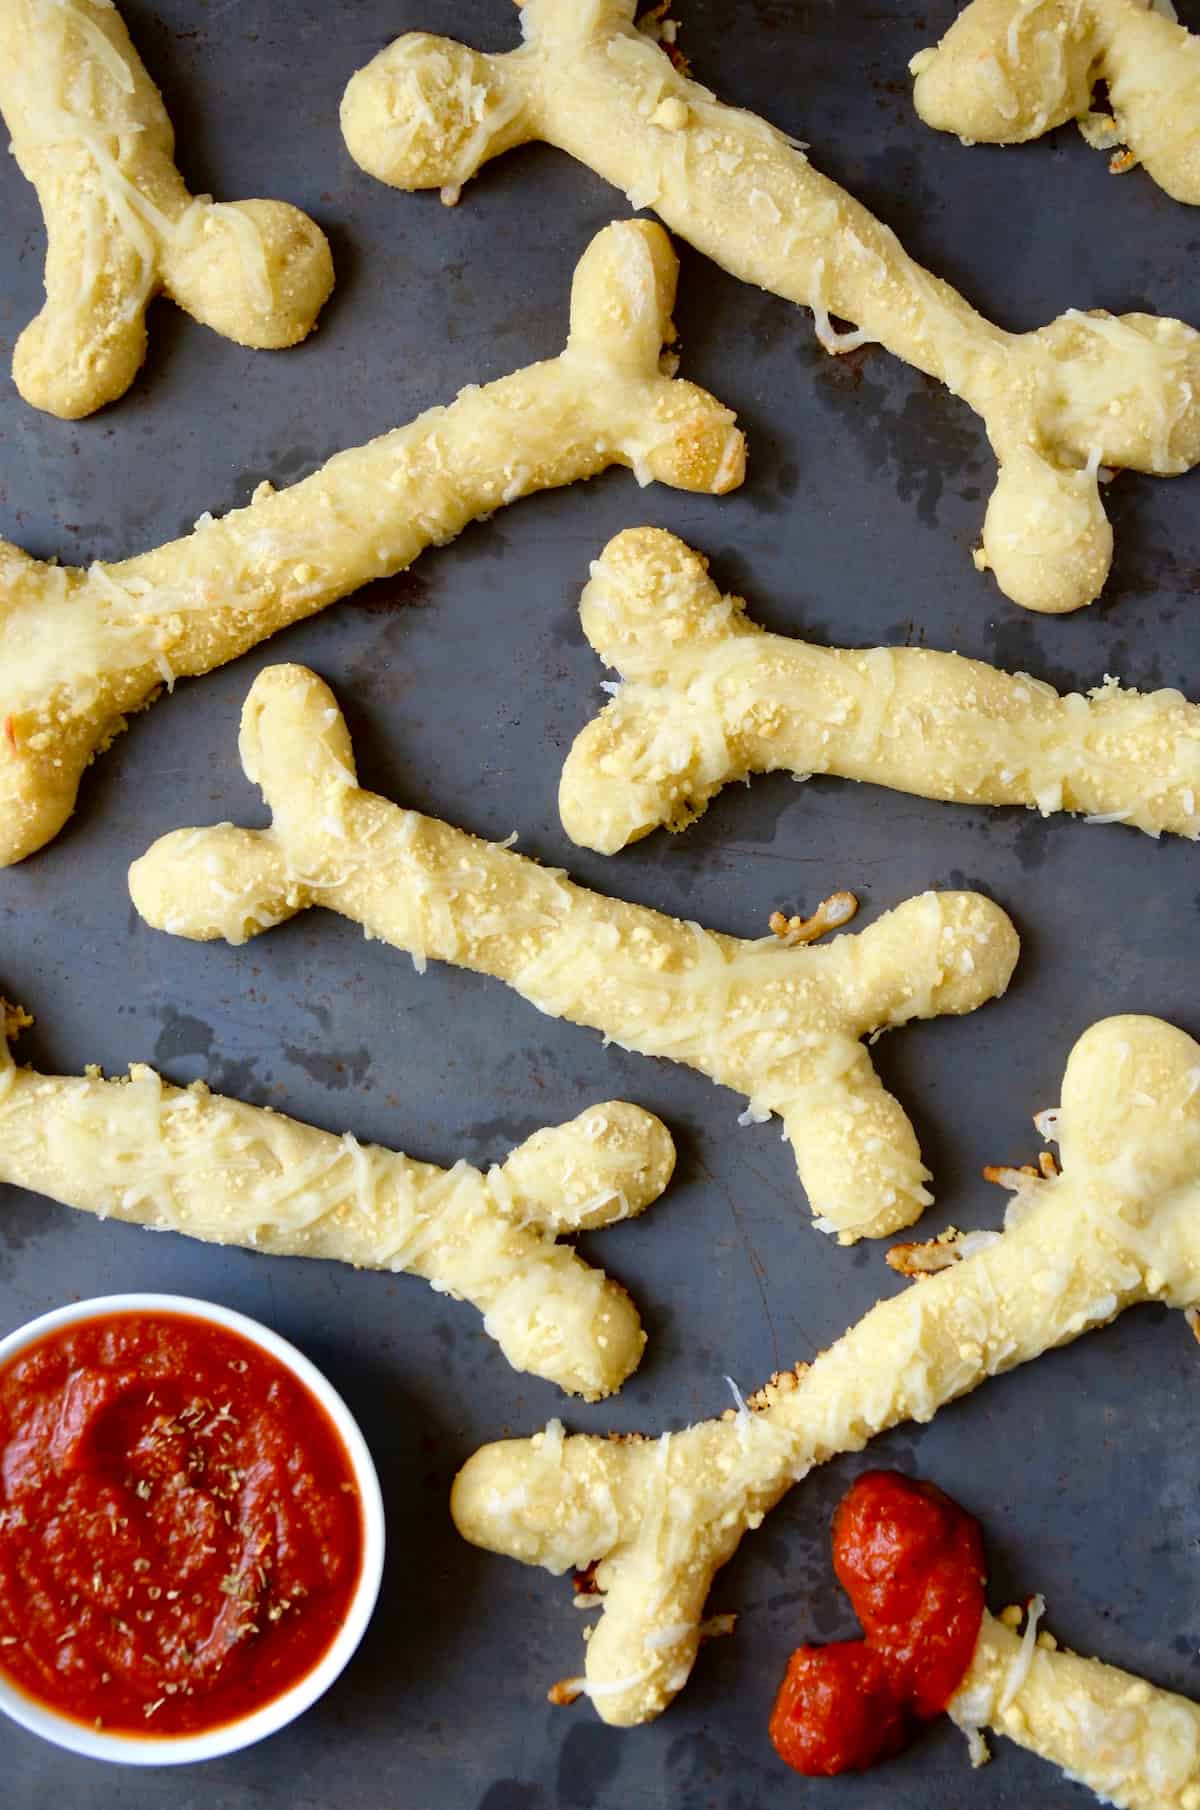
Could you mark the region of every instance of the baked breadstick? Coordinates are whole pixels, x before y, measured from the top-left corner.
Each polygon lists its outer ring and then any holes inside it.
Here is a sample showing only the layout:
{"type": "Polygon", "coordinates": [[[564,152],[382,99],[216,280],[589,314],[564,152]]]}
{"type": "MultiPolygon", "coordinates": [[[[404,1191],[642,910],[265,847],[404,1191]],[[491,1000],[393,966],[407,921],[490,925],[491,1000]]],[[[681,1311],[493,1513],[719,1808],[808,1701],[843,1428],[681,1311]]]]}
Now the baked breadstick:
{"type": "Polygon", "coordinates": [[[636,1309],[624,1289],[557,1240],[563,1234],[607,1225],[641,1212],[667,1187],[675,1160],[670,1134],[654,1115],[619,1100],[591,1107],[569,1123],[537,1132],[486,1174],[461,1160],[449,1171],[210,1092],[203,1083],[174,1088],[146,1065],[134,1065],[127,1080],[104,1080],[94,1068],[81,1077],[49,1076],[15,1065],[8,1044],[28,1017],[0,1004],[0,1180],[94,1214],[278,1255],[314,1257],[423,1277],[442,1293],[472,1302],[512,1366],[594,1401],[617,1389],[639,1362],[646,1341],[636,1309]]]}
{"type": "Polygon", "coordinates": [[[218,520],[203,516],[192,535],[114,565],[64,571],[0,541],[0,866],[21,859],[53,838],[69,815],[86,765],[165,684],[211,670],[370,581],[405,569],[427,546],[446,543],[474,519],[530,493],[575,482],[616,463],[680,488],[722,494],[742,482],[745,448],[732,415],[703,390],[660,371],[662,346],[670,337],[678,264],[665,233],[649,221],[611,225],[592,241],[574,273],[569,341],[560,356],[477,388],[362,447],[343,452],[306,479],[280,492],[261,486],[250,505],[218,520]]]}
{"type": "Polygon", "coordinates": [[[1074,1780],[1088,1785],[1103,1801],[1128,1810],[1200,1810],[1200,1706],[1115,1667],[1054,1648],[1037,1637],[1037,1614],[1032,1615],[1023,1637],[985,1611],[971,1667],[947,1710],[969,1736],[980,1760],[978,1731],[986,1726],[1061,1768],[1074,1780]]]}
{"type": "Polygon", "coordinates": [[[974,1234],[960,1262],[938,1245],[949,1266],[875,1307],[808,1367],[775,1378],[731,1419],[709,1421],[655,1440],[565,1436],[557,1421],[535,1437],[486,1445],[469,1460],[455,1481],[450,1508],[459,1530],[472,1543],[557,1572],[593,1566],[605,1608],[586,1648],[586,1688],[603,1720],[626,1726],[658,1715],[686,1682],[696,1655],[704,1606],[714,1575],[793,1483],[836,1454],[860,1450],[876,1433],[908,1420],[922,1422],[987,1379],[1110,1321],[1128,1305],[1153,1299],[1184,1310],[1200,1301],[1200,1045],[1156,1018],[1118,1016],[1093,1026],[1074,1046],[1065,1072],[1061,1107],[1043,1130],[1061,1144],[1063,1173],[1045,1179],[1021,1172],[1000,1172],[1019,1188],[1002,1234],[974,1234]]]}
{"type": "Polygon", "coordinates": [[[1065,809],[1147,830],[1200,837],[1200,709],[1172,689],[1141,695],[1108,679],[1087,696],[1061,695],[1025,674],[1010,675],[975,660],[922,648],[829,649],[766,632],[746,618],[742,598],[723,596],[707,575],[707,561],[666,531],[645,527],[617,535],[594,564],[580,604],[585,634],[601,658],[623,676],[610,702],[579,735],[564,765],[559,795],[562,824],[575,842],[609,854],[660,826],[685,829],[725,784],[755,772],[831,773],[926,797],[968,804],[1025,805],[1046,815],[1065,809]]]}
{"type": "Polygon", "coordinates": [[[314,904],[335,910],[397,948],[500,978],[550,1016],[593,1027],[626,1048],[683,1062],[749,1098],[749,1119],[780,1113],[817,1222],[846,1243],[911,1224],[931,1198],[913,1129],[899,1105],[883,1088],[860,1041],[869,1031],[913,1019],[966,1012],[1004,992],[1018,953],[1017,934],[1001,909],[975,893],[931,893],[909,900],[866,930],[816,950],[738,939],[585,890],[554,870],[358,788],[349,732],[329,688],[302,666],[276,666],[259,674],[242,709],[241,762],[274,813],[270,829],[250,832],[230,825],[178,831],[162,838],[129,870],[131,896],[143,919],[174,934],[239,943],[314,904]]]}
{"type": "Polygon", "coordinates": [[[0,107],[19,166],[37,192],[47,231],[46,304],[16,343],[13,378],[25,401],[67,420],[87,415],[125,393],[146,352],[145,308],[163,290],[196,319],[243,345],[264,348],[290,347],[309,333],[334,284],[333,264],[325,236],[308,216],[284,202],[257,200],[225,204],[191,196],[174,164],[174,133],[159,92],[141,63],[112,0],[5,0],[0,9],[0,107]]]}
{"type": "Polygon", "coordinates": [[[1006,144],[1025,142],[1075,118],[1088,139],[1104,148],[1129,147],[1109,165],[1117,173],[1140,163],[1164,190],[1178,201],[1200,205],[1200,40],[1155,0],[971,0],[935,49],[922,50],[911,61],[916,111],[927,124],[970,140],[1006,144]],[[1092,90],[1100,80],[1107,84],[1110,118],[1091,113],[1092,90]]]}
{"type": "Polygon", "coordinates": [[[635,0],[522,0],[523,47],[508,55],[487,55],[420,33],[401,37],[352,78],[342,102],[342,128],[351,154],[370,173],[402,189],[448,187],[452,196],[488,158],[535,137],[556,144],[626,192],[633,207],[653,206],[669,226],[736,276],[813,310],[821,343],[833,353],[875,340],[964,399],[981,418],[1000,466],[976,562],[991,567],[1003,592],[1029,609],[1063,613],[1096,598],[1111,566],[1112,536],[1097,487],[1100,467],[1129,467],[1168,476],[1200,461],[1200,335],[1183,323],[1146,314],[1068,313],[1038,331],[1017,335],[1000,329],[907,255],[894,234],[837,185],[814,170],[801,148],[758,116],[724,105],[684,75],[634,21],[635,0]],[[851,335],[833,331],[831,313],[856,324],[851,335]]]}

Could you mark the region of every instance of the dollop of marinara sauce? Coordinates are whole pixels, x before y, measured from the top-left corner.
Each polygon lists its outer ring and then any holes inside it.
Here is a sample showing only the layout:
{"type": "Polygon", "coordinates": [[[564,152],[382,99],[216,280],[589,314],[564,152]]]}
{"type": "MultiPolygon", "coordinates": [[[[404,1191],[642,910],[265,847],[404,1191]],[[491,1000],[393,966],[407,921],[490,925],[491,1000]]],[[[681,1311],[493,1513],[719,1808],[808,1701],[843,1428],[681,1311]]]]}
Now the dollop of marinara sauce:
{"type": "Polygon", "coordinates": [[[986,1576],[981,1528],[976,1520],[934,1486],[883,1470],[861,1475],[843,1499],[833,1520],[834,1569],[864,1628],[864,1639],[798,1648],[792,1655],[770,1719],[769,1734],[780,1756],[799,1772],[820,1777],[867,1768],[907,1746],[917,1720],[931,1718],[946,1708],[971,1663],[982,1619],[986,1576]]]}
{"type": "Polygon", "coordinates": [[[157,1736],[211,1729],[259,1708],[296,1683],[321,1659],[345,1617],[361,1569],[364,1525],[353,1469],[338,1432],[317,1400],[282,1364],[243,1337],[204,1320],[177,1314],[128,1312],[79,1322],[50,1334],[0,1368],[0,1666],[22,1690],[61,1713],[108,1730],[157,1736]]]}

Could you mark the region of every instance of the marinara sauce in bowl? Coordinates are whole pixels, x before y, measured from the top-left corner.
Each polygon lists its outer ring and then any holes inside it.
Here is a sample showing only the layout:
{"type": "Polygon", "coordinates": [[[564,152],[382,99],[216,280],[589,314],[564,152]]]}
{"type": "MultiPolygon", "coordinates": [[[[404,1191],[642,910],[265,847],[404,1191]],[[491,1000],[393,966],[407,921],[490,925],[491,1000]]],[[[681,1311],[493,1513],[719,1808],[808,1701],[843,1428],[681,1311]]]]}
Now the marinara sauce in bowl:
{"type": "Polygon", "coordinates": [[[276,1731],[315,1701],[343,1669],[361,1638],[378,1595],[384,1547],[382,1502],[374,1466],[357,1425],[333,1387],[298,1350],[259,1323],[221,1307],[184,1297],[134,1294],[93,1299],[49,1313],[0,1340],[0,1710],[52,1742],[96,1758],[146,1765],[194,1761],[231,1752],[276,1731]]]}

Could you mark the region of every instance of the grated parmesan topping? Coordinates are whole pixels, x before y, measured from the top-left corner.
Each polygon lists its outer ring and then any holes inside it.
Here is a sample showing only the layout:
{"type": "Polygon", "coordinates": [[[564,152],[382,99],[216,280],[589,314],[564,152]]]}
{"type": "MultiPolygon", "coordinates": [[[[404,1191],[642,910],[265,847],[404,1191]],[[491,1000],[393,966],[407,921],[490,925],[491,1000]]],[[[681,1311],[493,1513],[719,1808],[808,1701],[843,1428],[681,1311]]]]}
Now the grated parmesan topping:
{"type": "MultiPolygon", "coordinates": [[[[668,1168],[656,1152],[664,1133],[656,1121],[627,1108],[542,1131],[486,1177],[464,1161],[445,1171],[346,1135],[340,1138],[265,1109],[212,1093],[200,1083],[178,1090],[146,1066],[134,1065],[127,1080],[43,1076],[16,1066],[6,1048],[0,1060],[0,1179],[31,1187],[84,1211],[208,1241],[422,1276],[440,1291],[474,1302],[511,1363],[593,1398],[617,1386],[637,1360],[643,1341],[633,1305],[555,1234],[602,1213],[607,1220],[645,1204],[665,1183],[668,1168]]],[[[562,1454],[563,1426],[554,1420],[544,1435],[548,1452],[562,1454]]]]}

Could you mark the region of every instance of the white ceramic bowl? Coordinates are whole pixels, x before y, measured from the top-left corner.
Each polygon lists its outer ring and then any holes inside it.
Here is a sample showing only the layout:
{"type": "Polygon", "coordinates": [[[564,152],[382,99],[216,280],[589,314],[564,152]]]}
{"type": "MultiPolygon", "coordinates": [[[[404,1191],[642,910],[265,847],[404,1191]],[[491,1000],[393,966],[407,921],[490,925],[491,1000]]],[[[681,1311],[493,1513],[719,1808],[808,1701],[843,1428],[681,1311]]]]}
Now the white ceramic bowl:
{"type": "Polygon", "coordinates": [[[379,1594],[385,1546],[383,1503],[375,1466],[357,1424],[339,1393],[300,1351],[261,1323],[219,1305],[190,1297],[153,1293],[127,1293],[89,1299],[48,1312],[0,1339],[0,1366],[48,1334],[76,1322],[124,1312],[167,1313],[202,1320],[241,1335],[285,1366],[322,1406],[339,1433],[351,1464],[362,1509],[363,1549],[359,1579],[344,1622],[320,1662],[289,1689],[253,1713],[201,1733],[151,1737],[101,1731],[63,1716],[22,1691],[0,1671],[0,1709],[17,1723],[54,1744],[90,1758],[130,1765],[165,1765],[191,1763],[227,1755],[275,1733],[310,1707],[343,1671],[365,1632],[379,1594]]]}

